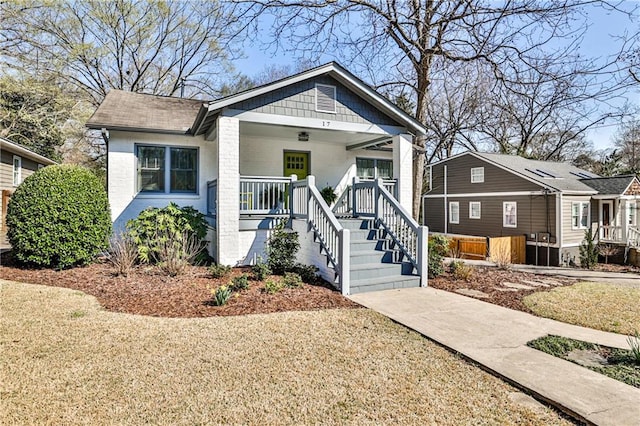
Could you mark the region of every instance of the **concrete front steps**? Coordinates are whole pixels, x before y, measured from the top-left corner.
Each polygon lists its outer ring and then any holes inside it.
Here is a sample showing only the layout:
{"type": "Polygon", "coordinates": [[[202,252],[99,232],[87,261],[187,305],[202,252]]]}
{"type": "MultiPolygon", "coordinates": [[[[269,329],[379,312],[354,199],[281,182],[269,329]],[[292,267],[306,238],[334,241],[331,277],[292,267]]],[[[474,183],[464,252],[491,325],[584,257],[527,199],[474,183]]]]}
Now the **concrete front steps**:
{"type": "Polygon", "coordinates": [[[420,277],[415,275],[413,265],[409,262],[403,261],[401,252],[393,248],[393,242],[383,230],[374,228],[374,220],[352,219],[342,218],[338,220],[344,228],[350,230],[350,294],[354,294],[366,292],[400,288],[419,287],[420,283],[420,277]]]}

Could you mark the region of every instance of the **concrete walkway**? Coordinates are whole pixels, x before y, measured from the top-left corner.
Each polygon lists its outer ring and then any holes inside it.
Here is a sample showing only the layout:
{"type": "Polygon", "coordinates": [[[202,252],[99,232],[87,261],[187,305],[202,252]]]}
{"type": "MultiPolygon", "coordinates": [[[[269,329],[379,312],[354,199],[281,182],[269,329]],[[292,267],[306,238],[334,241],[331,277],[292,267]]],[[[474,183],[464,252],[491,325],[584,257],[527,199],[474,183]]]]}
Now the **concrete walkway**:
{"type": "Polygon", "coordinates": [[[411,288],[358,294],[349,297],[354,301],[378,312],[473,360],[502,377],[577,418],[588,423],[603,425],[640,425],[640,390],[580,366],[525,346],[528,341],[550,334],[554,334],[615,347],[628,348],[626,336],[598,331],[537,317],[523,312],[512,310],[460,295],[431,288],[411,288]]]}

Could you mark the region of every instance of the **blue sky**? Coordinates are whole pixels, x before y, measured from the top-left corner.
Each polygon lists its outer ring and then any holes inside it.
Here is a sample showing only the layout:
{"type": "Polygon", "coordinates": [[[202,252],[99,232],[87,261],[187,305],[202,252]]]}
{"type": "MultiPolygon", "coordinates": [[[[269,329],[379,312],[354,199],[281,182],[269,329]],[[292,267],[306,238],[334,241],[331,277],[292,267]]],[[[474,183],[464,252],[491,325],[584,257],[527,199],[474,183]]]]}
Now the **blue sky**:
{"type": "MultiPolygon", "coordinates": [[[[606,59],[617,53],[621,44],[619,37],[636,33],[640,30],[640,22],[637,16],[633,19],[623,14],[608,12],[598,8],[589,8],[587,12],[589,27],[581,45],[581,54],[585,56],[606,59]]],[[[235,61],[237,70],[253,77],[266,69],[270,65],[295,65],[295,58],[290,54],[268,52],[262,45],[256,44],[246,44],[245,49],[246,58],[235,61]]],[[[587,138],[591,141],[596,149],[607,148],[611,146],[611,140],[619,123],[611,122],[603,125],[587,134],[587,138]]],[[[616,105],[621,105],[626,101],[640,107],[640,84],[636,89],[627,91],[616,101],[616,105]]],[[[636,7],[640,7],[640,1],[624,1],[621,6],[626,10],[631,10],[636,7]]],[[[325,56],[320,62],[327,62],[333,60],[331,56],[325,56]]],[[[261,39],[260,35],[256,35],[256,39],[261,39]]]]}

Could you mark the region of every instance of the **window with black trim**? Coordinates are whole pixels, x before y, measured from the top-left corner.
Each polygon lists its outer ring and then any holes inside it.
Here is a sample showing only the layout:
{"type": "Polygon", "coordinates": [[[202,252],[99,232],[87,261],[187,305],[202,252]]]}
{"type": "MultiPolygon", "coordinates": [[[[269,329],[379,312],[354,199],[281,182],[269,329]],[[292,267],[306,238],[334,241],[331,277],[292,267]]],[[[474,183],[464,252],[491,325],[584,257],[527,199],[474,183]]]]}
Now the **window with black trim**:
{"type": "Polygon", "coordinates": [[[138,171],[137,188],[139,192],[174,193],[197,193],[198,175],[198,148],[159,146],[149,146],[137,145],[138,171]]]}
{"type": "Polygon", "coordinates": [[[369,158],[356,158],[357,173],[357,177],[364,179],[375,179],[379,178],[388,179],[393,179],[393,160],[369,158]]]}

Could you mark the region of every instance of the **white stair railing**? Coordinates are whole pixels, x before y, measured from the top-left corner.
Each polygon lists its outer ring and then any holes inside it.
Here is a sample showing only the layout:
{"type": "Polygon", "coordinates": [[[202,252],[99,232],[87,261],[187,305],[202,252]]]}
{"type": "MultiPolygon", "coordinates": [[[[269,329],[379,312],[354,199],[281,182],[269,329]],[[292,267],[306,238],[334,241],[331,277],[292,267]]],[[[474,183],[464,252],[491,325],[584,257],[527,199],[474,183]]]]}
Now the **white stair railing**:
{"type": "Polygon", "coordinates": [[[640,247],[640,229],[639,229],[635,227],[630,227],[628,228],[627,237],[627,246],[630,247],[640,247]]]}
{"type": "Polygon", "coordinates": [[[291,186],[291,218],[305,218],[310,229],[315,232],[317,240],[337,274],[342,294],[346,295],[350,293],[349,279],[350,271],[350,235],[349,230],[343,228],[315,186],[315,177],[310,175],[306,180],[293,182],[291,186]]]}
{"type": "Polygon", "coordinates": [[[374,217],[379,225],[389,234],[396,245],[413,265],[421,279],[421,286],[426,287],[428,278],[428,227],[420,226],[385,187],[382,178],[372,182],[360,182],[354,181],[353,188],[353,206],[354,216],[363,216],[374,217]]]}

